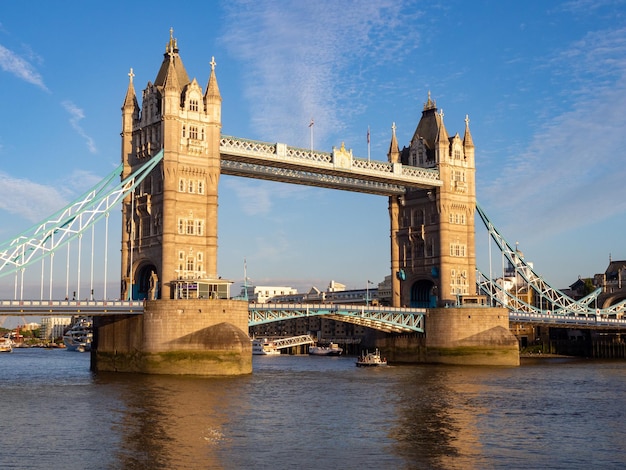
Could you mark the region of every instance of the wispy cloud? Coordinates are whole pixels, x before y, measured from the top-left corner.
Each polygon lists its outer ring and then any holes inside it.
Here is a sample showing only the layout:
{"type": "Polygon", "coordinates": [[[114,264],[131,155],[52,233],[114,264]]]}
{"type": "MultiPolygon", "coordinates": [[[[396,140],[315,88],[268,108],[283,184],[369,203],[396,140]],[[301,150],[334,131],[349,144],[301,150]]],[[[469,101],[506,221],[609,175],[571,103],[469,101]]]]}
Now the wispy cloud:
{"type": "Polygon", "coordinates": [[[67,200],[63,192],[55,187],[39,184],[26,179],[18,178],[0,172],[0,209],[24,218],[32,222],[37,222],[56,211],[67,204],[67,200]]]}
{"type": "Polygon", "coordinates": [[[23,58],[14,52],[1,45],[0,46],[0,66],[4,72],[8,72],[23,80],[36,86],[45,91],[49,91],[45,84],[44,84],[42,76],[38,73],[33,65],[23,58]]]}
{"type": "Polygon", "coordinates": [[[94,140],[84,131],[79,122],[85,118],[83,110],[70,101],[65,101],[61,103],[63,106],[70,115],[70,123],[72,127],[76,130],[79,135],[85,139],[88,148],[91,153],[97,153],[97,149],[95,145],[94,140]]]}
{"type": "Polygon", "coordinates": [[[545,125],[535,135],[525,151],[512,158],[493,182],[482,192],[481,199],[487,197],[491,206],[502,211],[514,209],[516,216],[507,218],[523,221],[523,225],[511,229],[511,233],[523,233],[529,237],[552,235],[573,230],[626,212],[626,202],[612,196],[607,204],[611,188],[620,189],[626,180],[626,169],[623,164],[623,150],[626,146],[626,115],[623,111],[626,107],[626,29],[614,31],[599,31],[588,34],[553,58],[550,64],[563,92],[562,100],[570,103],[568,110],[545,120],[545,125]],[[541,235],[535,228],[541,223],[541,235]]]}
{"type": "Polygon", "coordinates": [[[307,147],[310,143],[309,123],[311,118],[315,119],[314,135],[316,147],[329,147],[328,138],[341,133],[344,124],[355,113],[362,113],[359,96],[367,91],[368,71],[393,60],[396,64],[419,44],[418,28],[403,27],[419,14],[419,9],[407,2],[384,0],[373,2],[323,0],[314,2],[295,2],[287,9],[280,3],[239,0],[230,3],[226,18],[229,26],[223,41],[249,70],[246,74],[246,96],[251,104],[251,118],[254,131],[265,138],[307,147]],[[402,33],[394,34],[388,32],[401,29],[402,33]]]}
{"type": "Polygon", "coordinates": [[[43,220],[65,206],[79,194],[83,193],[94,186],[102,180],[102,176],[86,171],[77,169],[63,177],[63,181],[47,185],[34,182],[25,178],[19,178],[0,172],[0,209],[20,217],[31,222],[38,222],[43,220]]]}

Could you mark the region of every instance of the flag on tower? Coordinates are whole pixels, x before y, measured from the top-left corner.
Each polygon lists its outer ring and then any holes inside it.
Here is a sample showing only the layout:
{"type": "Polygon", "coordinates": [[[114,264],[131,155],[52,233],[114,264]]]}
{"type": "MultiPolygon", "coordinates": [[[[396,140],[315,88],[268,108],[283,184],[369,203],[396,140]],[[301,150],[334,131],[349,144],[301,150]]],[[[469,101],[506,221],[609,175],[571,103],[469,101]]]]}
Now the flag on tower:
{"type": "Polygon", "coordinates": [[[312,127],[314,124],[314,120],[312,117],[310,123],[308,127],[312,127]]]}
{"type": "Polygon", "coordinates": [[[370,127],[368,124],[367,136],[367,140],[368,156],[368,161],[370,161],[370,127]]]}

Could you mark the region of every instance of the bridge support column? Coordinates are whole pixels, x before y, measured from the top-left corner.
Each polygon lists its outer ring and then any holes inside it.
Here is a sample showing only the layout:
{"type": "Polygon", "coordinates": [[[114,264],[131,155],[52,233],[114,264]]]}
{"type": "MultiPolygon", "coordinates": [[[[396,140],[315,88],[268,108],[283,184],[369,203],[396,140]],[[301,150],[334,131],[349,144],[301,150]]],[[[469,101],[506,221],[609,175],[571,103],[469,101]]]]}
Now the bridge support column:
{"type": "Polygon", "coordinates": [[[252,372],[251,342],[248,335],[248,303],[244,301],[209,299],[193,299],[189,300],[163,300],[147,301],[143,315],[94,317],[94,340],[91,359],[91,368],[95,371],[107,371],[157,374],[215,376],[248,374],[252,372]]]}
{"type": "Polygon", "coordinates": [[[518,366],[520,363],[518,339],[510,332],[508,310],[503,308],[471,307],[441,308],[428,310],[425,319],[426,335],[413,335],[386,338],[376,344],[391,362],[448,364],[455,365],[495,365],[518,366]]]}

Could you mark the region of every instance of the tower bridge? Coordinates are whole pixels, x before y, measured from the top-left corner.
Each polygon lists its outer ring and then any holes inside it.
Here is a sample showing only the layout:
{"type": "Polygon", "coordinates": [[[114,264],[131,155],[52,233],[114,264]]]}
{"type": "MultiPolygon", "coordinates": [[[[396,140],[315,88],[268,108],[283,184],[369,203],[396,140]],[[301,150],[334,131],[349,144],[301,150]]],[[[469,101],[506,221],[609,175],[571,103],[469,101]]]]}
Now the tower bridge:
{"type": "MultiPolygon", "coordinates": [[[[121,166],[102,184],[44,222],[0,246],[0,276],[15,273],[15,301],[0,304],[0,313],[33,314],[60,312],[93,313],[97,331],[92,363],[93,369],[158,373],[234,374],[251,372],[249,325],[315,314],[388,332],[380,345],[388,348],[390,360],[475,364],[519,364],[518,343],[509,331],[509,320],[548,323],[565,318],[579,325],[604,317],[589,318],[590,302],[570,300],[544,282],[504,240],[479,208],[480,214],[498,248],[536,293],[534,298],[509,295],[493,275],[477,275],[475,245],[476,182],[475,149],[466,115],[463,135],[448,135],[443,114],[429,94],[411,141],[401,148],[392,125],[386,162],[355,157],[344,144],[327,152],[233,137],[222,133],[222,101],[213,59],[206,89],[188,75],[171,32],[156,79],[145,86],[140,104],[135,91],[132,68],[122,107],[121,166]],[[230,283],[217,273],[217,209],[219,176],[223,174],[366,193],[389,198],[391,303],[390,307],[250,305],[230,298],[230,283]],[[94,226],[118,208],[122,206],[120,304],[95,301],[93,291],[87,300],[51,303],[54,257],[62,246],[68,246],[66,282],[69,286],[69,241],[83,243],[83,236],[92,229],[92,267],[94,226]],[[49,269],[49,303],[22,300],[24,269],[41,261],[41,295],[44,299],[44,270],[49,269]],[[416,342],[400,343],[396,334],[411,332],[418,335],[416,342]]],[[[621,329],[624,302],[611,306],[611,325],[621,329]]],[[[601,306],[600,314],[609,312],[608,306],[601,306]]],[[[81,298],[79,277],[77,297],[81,298]]]]}

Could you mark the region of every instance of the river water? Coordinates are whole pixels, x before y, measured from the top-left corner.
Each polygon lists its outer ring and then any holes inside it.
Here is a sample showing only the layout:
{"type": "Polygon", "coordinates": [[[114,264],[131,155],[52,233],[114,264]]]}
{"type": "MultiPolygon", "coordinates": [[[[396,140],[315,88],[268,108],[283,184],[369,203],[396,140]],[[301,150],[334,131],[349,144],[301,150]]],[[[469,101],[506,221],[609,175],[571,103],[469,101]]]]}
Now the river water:
{"type": "Polygon", "coordinates": [[[255,356],[252,375],[226,378],[198,378],[89,372],[89,355],[62,350],[17,349],[11,354],[0,354],[0,469],[302,469],[397,469],[626,468],[626,362],[604,362],[575,359],[524,360],[521,367],[464,367],[427,365],[395,366],[376,369],[356,368],[352,357],[255,356]]]}

